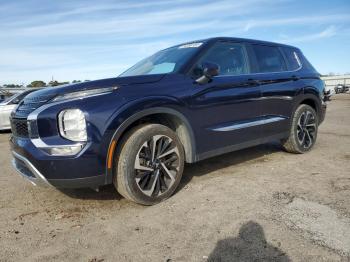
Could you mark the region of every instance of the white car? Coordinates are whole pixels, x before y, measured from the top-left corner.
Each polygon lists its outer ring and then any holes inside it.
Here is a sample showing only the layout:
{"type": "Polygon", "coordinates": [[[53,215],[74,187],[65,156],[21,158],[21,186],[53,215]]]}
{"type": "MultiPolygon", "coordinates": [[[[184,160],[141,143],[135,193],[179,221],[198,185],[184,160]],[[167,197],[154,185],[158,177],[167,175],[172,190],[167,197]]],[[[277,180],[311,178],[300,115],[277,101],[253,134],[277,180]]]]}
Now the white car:
{"type": "Polygon", "coordinates": [[[10,122],[9,118],[12,111],[23,99],[25,96],[34,91],[39,90],[31,88],[19,93],[12,96],[0,103],[0,131],[3,130],[10,130],[11,128],[10,122]]]}
{"type": "Polygon", "coordinates": [[[330,101],[330,97],[335,94],[335,91],[333,87],[328,85],[325,85],[324,93],[325,95],[325,101],[330,101]]]}

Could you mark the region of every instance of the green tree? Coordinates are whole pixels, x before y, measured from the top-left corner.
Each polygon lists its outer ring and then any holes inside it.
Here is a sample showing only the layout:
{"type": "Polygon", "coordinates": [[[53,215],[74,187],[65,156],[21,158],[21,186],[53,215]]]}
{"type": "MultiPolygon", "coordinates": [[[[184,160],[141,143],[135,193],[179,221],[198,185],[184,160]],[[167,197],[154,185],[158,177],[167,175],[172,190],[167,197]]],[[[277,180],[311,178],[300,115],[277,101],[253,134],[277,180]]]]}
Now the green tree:
{"type": "Polygon", "coordinates": [[[80,80],[73,80],[72,83],[80,83],[82,81],[80,80]]]}
{"type": "Polygon", "coordinates": [[[58,86],[62,85],[69,84],[69,82],[59,82],[56,80],[52,81],[50,81],[49,84],[49,86],[58,86]]]}
{"type": "Polygon", "coordinates": [[[11,88],[15,88],[22,87],[22,85],[12,84],[5,84],[4,87],[11,88]]]}
{"type": "Polygon", "coordinates": [[[28,85],[26,86],[28,87],[32,87],[36,88],[41,87],[45,87],[46,85],[46,83],[45,82],[40,80],[37,80],[32,82],[28,85]]]}

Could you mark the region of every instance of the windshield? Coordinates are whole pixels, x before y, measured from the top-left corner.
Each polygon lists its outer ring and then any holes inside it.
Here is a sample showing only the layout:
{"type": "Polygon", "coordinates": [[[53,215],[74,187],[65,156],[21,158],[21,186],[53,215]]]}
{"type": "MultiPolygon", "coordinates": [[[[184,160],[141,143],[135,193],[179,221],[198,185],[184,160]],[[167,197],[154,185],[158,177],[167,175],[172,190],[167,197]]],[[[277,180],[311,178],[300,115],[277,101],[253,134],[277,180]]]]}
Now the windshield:
{"type": "Polygon", "coordinates": [[[160,51],[149,57],[142,60],[120,75],[121,77],[142,75],[161,74],[170,73],[174,73],[178,72],[183,65],[195,54],[202,43],[192,43],[173,47],[160,51]]]}
{"type": "Polygon", "coordinates": [[[7,103],[12,100],[16,97],[20,95],[19,94],[15,94],[11,96],[6,98],[6,99],[1,102],[2,103],[4,104],[7,103]]]}
{"type": "Polygon", "coordinates": [[[7,98],[3,101],[1,103],[5,104],[13,101],[14,100],[18,101],[19,102],[27,95],[32,92],[36,90],[37,89],[32,89],[34,90],[30,90],[24,91],[20,93],[15,94],[7,98]]]}

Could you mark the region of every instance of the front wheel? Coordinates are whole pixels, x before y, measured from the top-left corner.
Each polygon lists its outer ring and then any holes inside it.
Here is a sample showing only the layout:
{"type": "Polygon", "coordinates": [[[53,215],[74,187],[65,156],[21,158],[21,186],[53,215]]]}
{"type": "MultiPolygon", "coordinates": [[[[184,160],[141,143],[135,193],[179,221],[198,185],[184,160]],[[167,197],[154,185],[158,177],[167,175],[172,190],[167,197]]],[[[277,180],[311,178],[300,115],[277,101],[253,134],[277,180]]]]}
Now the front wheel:
{"type": "Polygon", "coordinates": [[[314,145],[316,141],[318,129],[318,118],[316,113],[314,109],[308,105],[302,104],[295,110],[291,125],[290,135],[287,140],[282,141],[283,146],[286,151],[293,153],[300,153],[298,154],[304,153],[310,150],[314,145]]]}
{"type": "Polygon", "coordinates": [[[169,128],[165,126],[157,124],[149,124],[143,126],[137,127],[129,132],[124,140],[119,156],[117,156],[116,171],[114,178],[114,184],[121,195],[128,199],[140,204],[151,205],[158,203],[166,199],[172,195],[177,187],[181,179],[184,167],[184,153],[182,144],[176,134],[169,128]]]}

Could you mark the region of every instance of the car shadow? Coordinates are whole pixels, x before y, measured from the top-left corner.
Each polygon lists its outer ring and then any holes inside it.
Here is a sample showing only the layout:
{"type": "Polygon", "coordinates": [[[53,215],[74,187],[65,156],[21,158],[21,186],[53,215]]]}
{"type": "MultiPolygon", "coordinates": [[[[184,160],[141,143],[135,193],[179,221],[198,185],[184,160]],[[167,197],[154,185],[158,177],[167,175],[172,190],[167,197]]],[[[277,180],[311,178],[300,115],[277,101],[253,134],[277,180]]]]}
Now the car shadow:
{"type": "Polygon", "coordinates": [[[11,130],[0,130],[0,134],[11,134],[11,130]]]}
{"type": "Polygon", "coordinates": [[[101,186],[98,191],[96,191],[90,188],[67,189],[58,189],[59,191],[68,196],[72,198],[84,200],[120,200],[123,198],[116,190],[114,186],[115,185],[108,185],[104,186],[101,186]]]}
{"type": "Polygon", "coordinates": [[[287,254],[276,247],[267,242],[264,231],[261,225],[253,221],[249,221],[240,227],[239,233],[237,237],[228,238],[221,240],[217,242],[216,246],[209,256],[207,261],[213,262],[236,261],[244,262],[257,261],[265,261],[286,262],[291,261],[287,254]]]}
{"type": "MultiPolygon", "coordinates": [[[[229,153],[208,159],[192,164],[186,164],[185,170],[179,186],[176,192],[180,191],[196,176],[202,176],[214,171],[226,168],[227,167],[239,164],[261,158],[262,156],[281,151],[281,147],[279,143],[269,143],[229,153]]],[[[78,199],[95,200],[119,200],[123,198],[116,190],[113,185],[100,186],[98,193],[91,188],[73,189],[57,189],[62,193],[70,197],[78,199]]]]}
{"type": "Polygon", "coordinates": [[[281,145],[278,141],[274,143],[263,144],[257,146],[236,151],[210,158],[201,161],[193,164],[186,164],[183,176],[177,191],[179,191],[184,187],[191,181],[193,177],[198,176],[202,176],[217,170],[224,169],[230,166],[237,165],[246,162],[254,160],[258,162],[264,161],[263,156],[282,151],[283,150],[281,145]]]}

